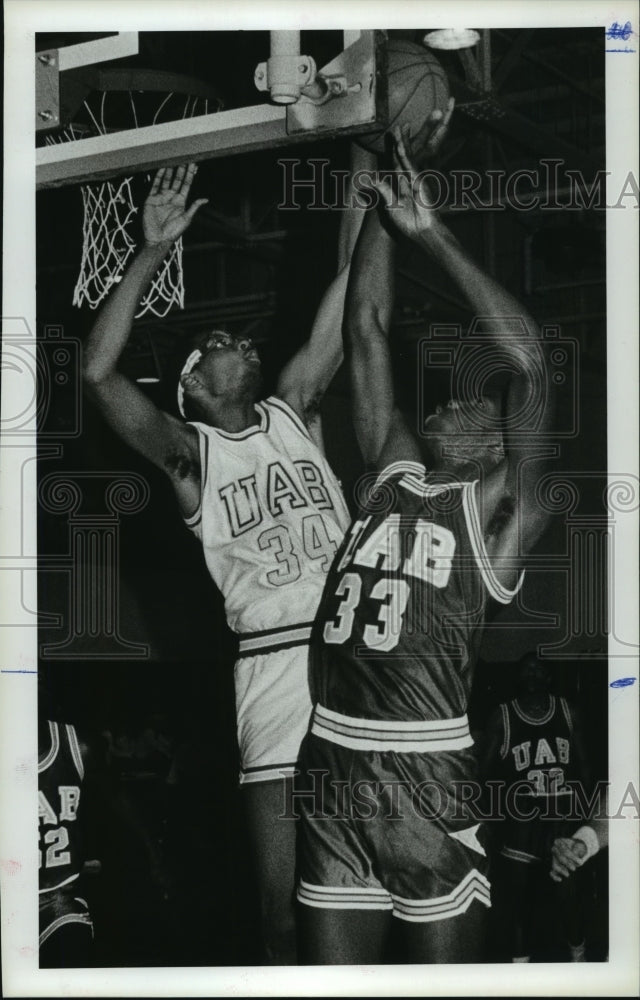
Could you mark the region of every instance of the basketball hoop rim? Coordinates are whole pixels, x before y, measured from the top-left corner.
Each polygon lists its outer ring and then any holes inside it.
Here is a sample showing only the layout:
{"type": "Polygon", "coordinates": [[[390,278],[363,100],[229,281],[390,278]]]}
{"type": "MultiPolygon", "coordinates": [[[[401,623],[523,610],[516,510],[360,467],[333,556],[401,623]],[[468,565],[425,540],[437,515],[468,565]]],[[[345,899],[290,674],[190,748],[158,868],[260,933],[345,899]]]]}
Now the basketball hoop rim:
{"type": "Polygon", "coordinates": [[[75,110],[74,115],[83,105],[93,120],[93,125],[83,119],[63,121],[49,133],[58,142],[71,142],[98,134],[117,133],[139,125],[129,125],[124,128],[118,124],[109,124],[102,115],[102,105],[99,115],[96,109],[97,102],[104,101],[108,95],[129,94],[132,104],[137,96],[157,96],[161,102],[159,111],[169,99],[184,99],[188,102],[206,101],[211,106],[201,113],[216,114],[224,109],[224,101],[215,87],[189,75],[155,69],[132,67],[95,67],[88,71],[85,67],[81,71],[86,93],[75,110]],[[96,125],[94,113],[100,118],[100,126],[96,125]]]}
{"type": "Polygon", "coordinates": [[[216,111],[224,109],[224,102],[217,89],[211,85],[191,76],[157,69],[111,67],[101,67],[96,70],[94,90],[106,92],[170,93],[213,101],[217,103],[216,111]]]}

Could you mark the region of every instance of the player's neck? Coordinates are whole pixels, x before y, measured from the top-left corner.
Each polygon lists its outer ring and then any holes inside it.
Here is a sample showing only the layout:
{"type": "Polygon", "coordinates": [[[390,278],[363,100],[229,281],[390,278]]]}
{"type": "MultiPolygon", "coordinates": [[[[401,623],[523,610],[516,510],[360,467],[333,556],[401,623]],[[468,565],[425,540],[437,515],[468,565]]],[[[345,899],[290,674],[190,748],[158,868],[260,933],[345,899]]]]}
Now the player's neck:
{"type": "Polygon", "coordinates": [[[549,711],[551,704],[551,697],[550,693],[542,691],[543,692],[528,692],[518,696],[517,701],[521,708],[528,714],[534,717],[542,717],[549,711]]]}
{"type": "Polygon", "coordinates": [[[231,399],[227,396],[212,397],[201,405],[203,421],[228,433],[239,433],[260,422],[260,418],[255,406],[255,400],[248,396],[241,399],[231,399]]]}

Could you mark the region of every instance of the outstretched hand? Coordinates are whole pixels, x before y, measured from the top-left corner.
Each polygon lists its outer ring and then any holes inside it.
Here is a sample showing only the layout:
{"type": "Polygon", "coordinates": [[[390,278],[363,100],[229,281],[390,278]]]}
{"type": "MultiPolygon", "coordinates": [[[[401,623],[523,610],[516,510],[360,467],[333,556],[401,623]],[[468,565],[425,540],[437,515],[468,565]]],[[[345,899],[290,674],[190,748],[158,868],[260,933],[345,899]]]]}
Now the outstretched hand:
{"type": "Polygon", "coordinates": [[[373,182],[383,199],[388,211],[389,217],[401,232],[414,239],[436,227],[438,223],[437,213],[433,206],[433,200],[425,179],[417,170],[407,151],[410,140],[408,125],[394,131],[394,161],[396,169],[397,189],[395,193],[389,180],[382,174],[373,182]]]}
{"type": "Polygon", "coordinates": [[[151,245],[175,241],[185,232],[199,208],[208,202],[207,198],[198,199],[186,210],[186,202],[197,167],[194,163],[175,167],[163,167],[156,172],[151,189],[143,207],[143,230],[146,243],[151,245]]]}

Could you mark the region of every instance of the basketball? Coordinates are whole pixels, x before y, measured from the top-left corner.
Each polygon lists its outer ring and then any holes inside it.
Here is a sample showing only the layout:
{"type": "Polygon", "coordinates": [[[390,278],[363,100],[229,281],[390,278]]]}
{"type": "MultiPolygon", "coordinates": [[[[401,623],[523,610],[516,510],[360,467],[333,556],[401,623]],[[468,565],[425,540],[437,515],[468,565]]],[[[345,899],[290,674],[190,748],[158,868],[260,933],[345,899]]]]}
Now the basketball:
{"type": "Polygon", "coordinates": [[[446,111],[450,95],[447,77],[444,70],[433,53],[419,44],[404,39],[391,39],[387,47],[387,70],[388,108],[386,125],[357,140],[363,147],[377,153],[385,151],[385,138],[392,128],[409,124],[411,139],[419,133],[431,113],[435,110],[446,111]]]}

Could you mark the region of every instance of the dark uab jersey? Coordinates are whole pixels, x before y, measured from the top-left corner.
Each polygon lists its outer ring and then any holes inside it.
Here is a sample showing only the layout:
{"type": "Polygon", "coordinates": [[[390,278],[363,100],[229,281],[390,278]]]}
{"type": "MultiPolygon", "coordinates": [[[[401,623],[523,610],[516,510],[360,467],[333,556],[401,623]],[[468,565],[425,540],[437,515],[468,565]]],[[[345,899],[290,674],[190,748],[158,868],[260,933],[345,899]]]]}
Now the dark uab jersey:
{"type": "Polygon", "coordinates": [[[72,725],[49,721],[49,745],[39,747],[38,776],[39,856],[39,893],[48,892],[70,883],[78,877],[82,864],[82,840],[78,817],[84,768],[75,730],[72,725]]]}
{"type": "Polygon", "coordinates": [[[573,724],[569,708],[564,698],[551,695],[548,710],[540,719],[528,714],[517,699],[500,705],[503,725],[503,739],[500,751],[503,778],[508,785],[521,783],[521,792],[541,796],[569,795],[570,787],[565,783],[576,780],[579,776],[573,743],[573,724]]]}
{"type": "Polygon", "coordinates": [[[513,592],[503,587],[494,575],[486,551],[476,501],[476,483],[457,481],[430,474],[417,462],[395,462],[383,471],[349,532],[329,572],[314,631],[312,658],[312,692],[321,705],[340,714],[367,719],[408,721],[453,719],[465,715],[488,595],[507,604],[521,584],[522,576],[513,592]]]}

